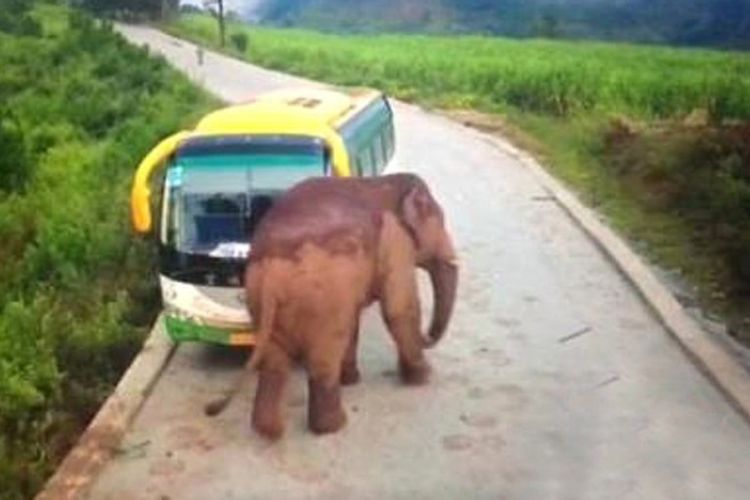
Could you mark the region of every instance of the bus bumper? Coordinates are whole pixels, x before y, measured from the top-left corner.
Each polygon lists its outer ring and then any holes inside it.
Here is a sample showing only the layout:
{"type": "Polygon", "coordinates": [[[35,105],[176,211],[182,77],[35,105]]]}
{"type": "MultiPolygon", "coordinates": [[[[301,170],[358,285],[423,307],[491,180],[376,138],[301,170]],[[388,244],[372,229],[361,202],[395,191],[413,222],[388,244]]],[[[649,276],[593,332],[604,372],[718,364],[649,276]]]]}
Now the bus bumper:
{"type": "Polygon", "coordinates": [[[196,322],[188,319],[166,314],[165,319],[166,330],[170,338],[175,342],[195,341],[234,346],[253,346],[256,342],[256,338],[253,331],[249,330],[226,328],[202,324],[196,322]]]}

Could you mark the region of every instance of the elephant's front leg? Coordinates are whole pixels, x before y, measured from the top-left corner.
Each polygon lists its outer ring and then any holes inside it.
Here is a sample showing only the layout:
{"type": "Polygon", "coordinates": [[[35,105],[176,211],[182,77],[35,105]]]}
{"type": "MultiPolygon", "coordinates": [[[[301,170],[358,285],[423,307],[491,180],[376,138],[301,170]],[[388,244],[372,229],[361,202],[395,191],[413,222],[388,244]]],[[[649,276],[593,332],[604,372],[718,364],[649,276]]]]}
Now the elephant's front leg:
{"type": "Polygon", "coordinates": [[[341,371],[341,384],[346,385],[352,385],[358,383],[360,379],[360,373],[357,364],[357,357],[359,330],[359,320],[357,319],[354,324],[353,330],[343,360],[341,371]]]}
{"type": "Polygon", "coordinates": [[[429,377],[430,368],[424,356],[422,339],[420,332],[420,308],[417,287],[416,276],[413,268],[409,266],[404,267],[389,274],[385,279],[383,285],[383,293],[381,297],[381,308],[388,329],[397,346],[399,363],[399,370],[401,378],[405,383],[412,385],[420,385],[426,383],[429,377]]]}
{"type": "Polygon", "coordinates": [[[314,432],[319,434],[335,432],[344,426],[346,422],[346,416],[341,401],[341,371],[344,352],[347,347],[348,335],[343,335],[330,342],[323,342],[316,344],[308,355],[308,373],[309,395],[308,422],[309,428],[314,432]]]}
{"type": "Polygon", "coordinates": [[[282,410],[285,391],[288,380],[290,368],[290,360],[285,352],[271,341],[266,347],[259,373],[259,378],[254,403],[252,417],[252,426],[260,434],[270,439],[278,439],[283,433],[284,429],[283,414],[282,410]]]}

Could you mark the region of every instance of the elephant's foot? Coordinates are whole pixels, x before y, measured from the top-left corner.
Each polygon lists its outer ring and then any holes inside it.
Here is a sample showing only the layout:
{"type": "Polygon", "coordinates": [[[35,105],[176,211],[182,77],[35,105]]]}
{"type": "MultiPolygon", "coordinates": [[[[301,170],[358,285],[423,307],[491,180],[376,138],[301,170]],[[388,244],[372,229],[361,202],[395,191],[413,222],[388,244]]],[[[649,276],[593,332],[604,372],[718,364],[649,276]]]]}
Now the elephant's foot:
{"type": "Polygon", "coordinates": [[[283,435],[284,429],[281,407],[282,392],[286,379],[285,375],[281,374],[261,372],[255,398],[252,416],[252,427],[260,434],[268,439],[275,440],[279,438],[283,435]]]}
{"type": "Polygon", "coordinates": [[[252,426],[255,431],[262,436],[270,440],[277,440],[284,434],[284,428],[282,419],[275,416],[260,415],[260,416],[253,414],[252,426]]]}
{"type": "Polygon", "coordinates": [[[331,386],[318,381],[309,380],[309,398],[308,421],[309,428],[316,434],[322,434],[335,432],[342,428],[346,422],[346,415],[341,405],[340,388],[338,384],[331,386]]]}
{"type": "Polygon", "coordinates": [[[399,370],[400,376],[403,382],[408,385],[422,385],[428,382],[430,371],[429,364],[424,360],[417,362],[407,362],[403,360],[399,360],[399,370]]]}
{"type": "Polygon", "coordinates": [[[341,385],[353,385],[358,383],[361,378],[360,373],[356,365],[352,364],[344,364],[341,371],[341,385]]]}

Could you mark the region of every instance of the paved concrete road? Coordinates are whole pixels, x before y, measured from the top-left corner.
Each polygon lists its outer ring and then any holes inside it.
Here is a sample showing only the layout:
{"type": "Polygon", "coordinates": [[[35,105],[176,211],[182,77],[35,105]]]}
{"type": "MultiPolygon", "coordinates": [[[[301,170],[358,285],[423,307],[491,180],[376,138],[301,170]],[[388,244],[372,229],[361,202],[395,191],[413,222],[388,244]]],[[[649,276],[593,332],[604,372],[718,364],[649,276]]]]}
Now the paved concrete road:
{"type": "MultiPolygon", "coordinates": [[[[429,353],[435,374],[429,387],[404,388],[395,380],[393,348],[375,312],[368,313],[361,349],[363,381],[343,394],[350,422],[342,433],[318,438],[305,431],[305,383],[300,373],[289,394],[288,433],[277,445],[264,443],[249,431],[250,392],[213,421],[202,414],[202,404],[233,381],[243,360],[232,353],[204,346],[181,346],[124,440],[122,452],[107,467],[92,491],[96,499],[243,499],[250,498],[401,499],[459,498],[560,499],[746,499],[750,493],[750,429],[710,383],[694,368],[626,282],[522,166],[473,131],[406,105],[397,105],[398,166],[424,175],[445,207],[457,240],[462,262],[462,280],[455,319],[444,342],[429,353]]],[[[222,98],[233,102],[252,93],[299,80],[206,52],[204,67],[197,68],[195,47],[147,28],[121,28],[132,42],[147,43],[222,98]]]]}

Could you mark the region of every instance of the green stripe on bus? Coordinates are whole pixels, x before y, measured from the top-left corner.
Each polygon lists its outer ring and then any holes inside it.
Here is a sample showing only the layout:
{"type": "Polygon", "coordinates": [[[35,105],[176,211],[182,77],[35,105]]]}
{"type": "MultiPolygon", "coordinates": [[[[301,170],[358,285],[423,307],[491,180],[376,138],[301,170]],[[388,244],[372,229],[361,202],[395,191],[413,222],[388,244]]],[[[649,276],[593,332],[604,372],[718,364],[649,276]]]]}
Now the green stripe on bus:
{"type": "Polygon", "coordinates": [[[182,319],[172,316],[166,316],[165,323],[167,332],[171,339],[176,342],[195,341],[207,342],[230,345],[232,331],[206,325],[201,325],[189,320],[182,319]]]}

